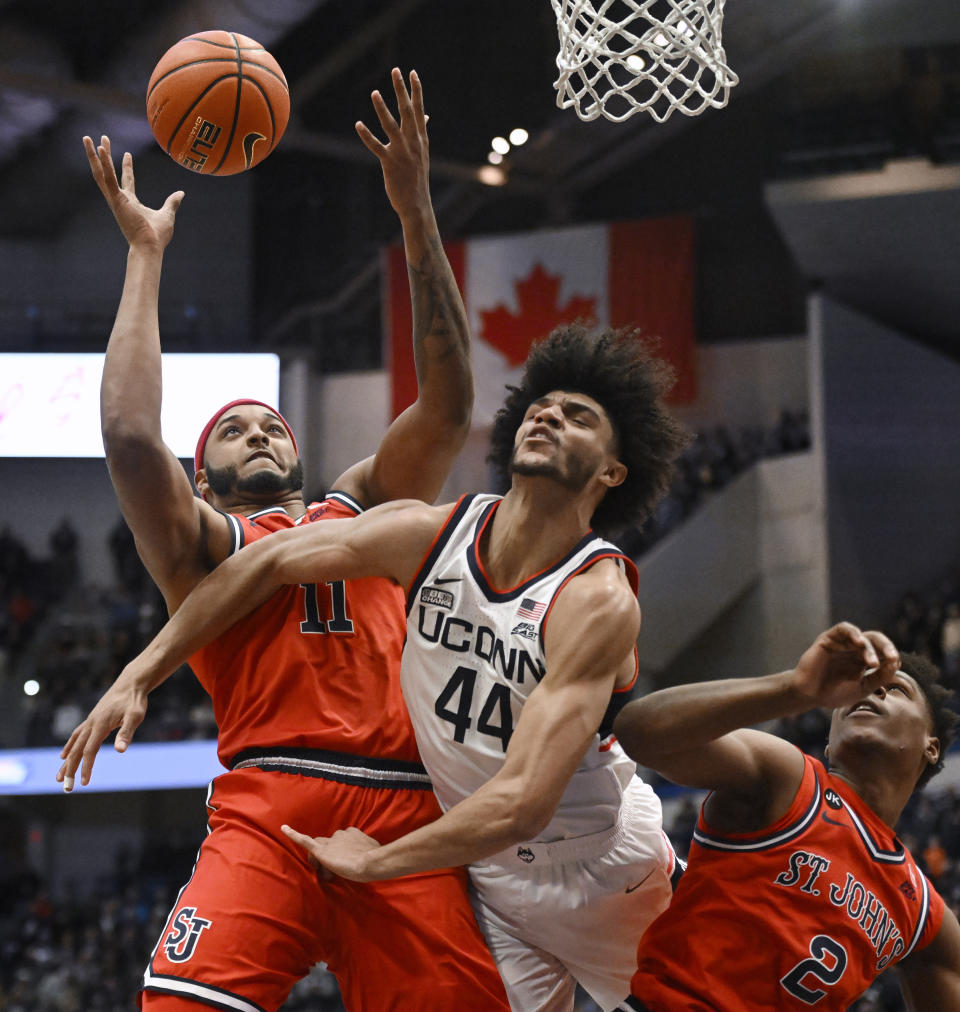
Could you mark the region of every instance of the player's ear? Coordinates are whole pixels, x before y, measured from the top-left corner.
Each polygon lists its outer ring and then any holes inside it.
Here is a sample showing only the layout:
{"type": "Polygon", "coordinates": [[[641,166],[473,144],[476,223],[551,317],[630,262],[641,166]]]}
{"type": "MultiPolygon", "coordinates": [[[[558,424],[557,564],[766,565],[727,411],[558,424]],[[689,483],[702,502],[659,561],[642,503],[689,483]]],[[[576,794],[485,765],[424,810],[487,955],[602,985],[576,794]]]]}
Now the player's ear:
{"type": "Polygon", "coordinates": [[[932,736],[927,739],[927,743],[924,752],[924,756],[930,766],[936,766],[940,758],[940,742],[938,738],[932,736]]]}
{"type": "Polygon", "coordinates": [[[603,470],[600,475],[600,481],[609,488],[613,488],[622,484],[626,479],[628,472],[627,467],[618,460],[612,460],[603,470]]]}
{"type": "Polygon", "coordinates": [[[195,472],[194,481],[195,486],[201,498],[207,502],[207,494],[209,490],[209,485],[206,476],[205,469],[202,468],[195,472]]]}

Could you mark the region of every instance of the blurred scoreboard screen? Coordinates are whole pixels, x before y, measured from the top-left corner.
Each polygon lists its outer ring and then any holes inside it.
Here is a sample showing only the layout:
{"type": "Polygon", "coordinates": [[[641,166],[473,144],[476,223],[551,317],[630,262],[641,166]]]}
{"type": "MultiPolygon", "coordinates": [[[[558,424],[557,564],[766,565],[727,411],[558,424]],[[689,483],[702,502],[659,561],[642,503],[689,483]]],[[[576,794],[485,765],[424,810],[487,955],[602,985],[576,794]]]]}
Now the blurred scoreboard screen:
{"type": "MultiPolygon", "coordinates": [[[[99,392],[104,356],[100,354],[9,354],[0,354],[0,457],[103,457],[99,418],[99,392]]],[[[179,458],[193,458],[197,435],[218,407],[242,396],[279,406],[279,357],[272,354],[166,354],[162,356],[163,380],[163,403],[161,421],[164,440],[179,458]]]]}

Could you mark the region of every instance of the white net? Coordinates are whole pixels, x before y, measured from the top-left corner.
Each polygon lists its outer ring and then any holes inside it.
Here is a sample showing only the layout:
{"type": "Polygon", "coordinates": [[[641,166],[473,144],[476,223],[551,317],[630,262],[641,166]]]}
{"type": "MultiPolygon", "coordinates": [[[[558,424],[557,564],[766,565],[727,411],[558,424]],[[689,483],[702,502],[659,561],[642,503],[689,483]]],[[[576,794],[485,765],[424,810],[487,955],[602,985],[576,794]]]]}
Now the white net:
{"type": "Polygon", "coordinates": [[[556,62],[560,73],[554,84],[559,108],[574,108],[580,119],[588,121],[601,117],[618,123],[643,110],[662,123],[677,109],[688,117],[698,115],[707,107],[723,108],[728,102],[730,90],[739,80],[727,65],[722,43],[723,0],[551,0],[557,19],[560,47],[556,62]]]}

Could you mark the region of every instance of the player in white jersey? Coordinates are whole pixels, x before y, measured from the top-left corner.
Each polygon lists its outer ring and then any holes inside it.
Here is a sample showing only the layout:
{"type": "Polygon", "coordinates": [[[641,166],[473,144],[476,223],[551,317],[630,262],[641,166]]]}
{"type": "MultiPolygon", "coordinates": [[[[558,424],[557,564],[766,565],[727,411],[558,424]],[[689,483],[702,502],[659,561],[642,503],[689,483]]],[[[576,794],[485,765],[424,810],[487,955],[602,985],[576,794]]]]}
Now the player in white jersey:
{"type": "Polygon", "coordinates": [[[616,547],[593,534],[644,518],[666,489],[685,435],[662,406],[670,372],[634,334],[612,331],[594,339],[580,326],[558,329],[530,352],[521,386],[512,389],[495,422],[491,458],[511,479],[506,496],[470,496],[444,508],[410,502],[378,507],[345,524],[335,520],[273,535],[220,566],[190,595],[162,632],[132,665],[151,672],[172,667],[283,585],[376,575],[391,577],[407,590],[407,638],[402,667],[403,688],[421,754],[444,812],[440,819],[398,839],[375,841],[353,827],[313,840],[286,826],[283,830],[331,873],[359,881],[391,878],[452,865],[469,865],[477,915],[505,983],[512,1007],[521,1012],[571,1010],[578,980],[604,1009],[625,1008],[639,935],[668,904],[677,861],[661,829],[660,804],[610,732],[614,714],[636,680],[639,619],[636,570],[616,547]]]}

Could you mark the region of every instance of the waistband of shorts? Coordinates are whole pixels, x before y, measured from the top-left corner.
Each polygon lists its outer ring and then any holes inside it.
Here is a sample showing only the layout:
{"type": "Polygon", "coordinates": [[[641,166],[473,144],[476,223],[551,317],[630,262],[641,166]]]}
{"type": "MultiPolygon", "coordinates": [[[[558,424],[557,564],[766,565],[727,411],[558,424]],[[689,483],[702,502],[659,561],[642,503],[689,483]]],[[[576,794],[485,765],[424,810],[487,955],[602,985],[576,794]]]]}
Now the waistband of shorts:
{"type": "Polygon", "coordinates": [[[521,868],[536,864],[560,864],[572,861],[587,860],[606,854],[620,843],[625,833],[620,820],[608,829],[593,834],[550,842],[524,842],[506,849],[491,856],[478,864],[495,864],[509,868],[521,868]]]}
{"type": "Polygon", "coordinates": [[[432,784],[424,767],[417,762],[379,757],[372,757],[319,749],[299,748],[280,748],[276,749],[246,749],[234,756],[229,765],[230,770],[255,769],[320,778],[340,783],[379,789],[386,788],[416,790],[432,790],[432,784]]]}

